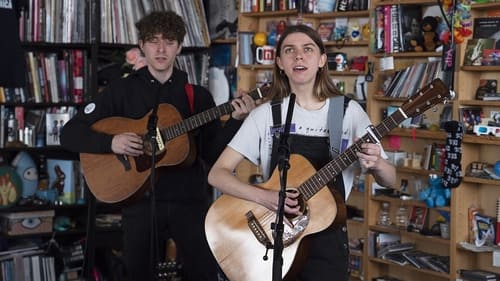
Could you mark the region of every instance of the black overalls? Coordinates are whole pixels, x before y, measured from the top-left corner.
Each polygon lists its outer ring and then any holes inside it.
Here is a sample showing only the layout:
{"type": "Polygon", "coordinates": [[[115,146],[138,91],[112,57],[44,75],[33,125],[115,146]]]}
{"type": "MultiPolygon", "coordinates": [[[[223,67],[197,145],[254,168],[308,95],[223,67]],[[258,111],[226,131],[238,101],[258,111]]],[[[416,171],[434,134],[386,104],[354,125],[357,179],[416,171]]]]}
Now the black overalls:
{"type": "MultiPolygon", "coordinates": [[[[348,242],[347,229],[345,223],[341,225],[333,225],[320,232],[309,235],[305,239],[309,239],[309,247],[308,256],[303,267],[298,276],[297,281],[341,281],[348,280],[348,242]]],[[[288,138],[290,147],[290,153],[302,155],[318,170],[327,164],[331,159],[329,149],[329,137],[315,137],[296,135],[291,134],[288,138]]],[[[341,194],[341,198],[345,198],[345,192],[341,173],[336,177],[335,181],[331,181],[329,185],[329,189],[335,189],[341,194]]]]}

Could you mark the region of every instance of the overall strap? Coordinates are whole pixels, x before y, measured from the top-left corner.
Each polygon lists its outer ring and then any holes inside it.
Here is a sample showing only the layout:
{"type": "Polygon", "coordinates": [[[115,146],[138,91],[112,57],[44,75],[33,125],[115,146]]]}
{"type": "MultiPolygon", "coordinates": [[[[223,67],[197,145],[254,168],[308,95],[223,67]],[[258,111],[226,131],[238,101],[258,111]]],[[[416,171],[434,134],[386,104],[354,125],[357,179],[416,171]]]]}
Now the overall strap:
{"type": "Polygon", "coordinates": [[[327,123],[328,123],[330,142],[330,151],[332,158],[333,158],[340,154],[342,133],[342,127],[344,115],[345,111],[350,100],[348,97],[341,95],[334,97],[330,98],[327,123]]]}
{"type": "Polygon", "coordinates": [[[277,154],[278,156],[278,150],[280,139],[279,140],[282,122],[281,113],[281,109],[282,99],[273,99],[271,102],[271,106],[273,121],[273,125],[271,131],[273,138],[271,157],[270,173],[273,172],[277,164],[278,159],[277,154]]]}
{"type": "Polygon", "coordinates": [[[186,83],[185,86],[185,92],[188,98],[188,100],[190,108],[191,114],[194,114],[195,110],[194,109],[194,94],[193,85],[189,83],[186,83]]]}

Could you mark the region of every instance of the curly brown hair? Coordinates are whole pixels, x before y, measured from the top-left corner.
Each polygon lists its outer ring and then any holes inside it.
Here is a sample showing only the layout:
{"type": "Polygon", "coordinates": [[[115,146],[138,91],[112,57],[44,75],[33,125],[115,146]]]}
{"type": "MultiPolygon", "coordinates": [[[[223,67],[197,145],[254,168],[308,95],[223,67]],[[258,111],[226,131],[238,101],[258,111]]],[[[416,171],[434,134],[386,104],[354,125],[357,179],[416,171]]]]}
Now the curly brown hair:
{"type": "Polygon", "coordinates": [[[185,24],[183,20],[179,15],[172,11],[154,11],[149,14],[141,19],[135,25],[138,30],[138,36],[140,40],[145,41],[151,40],[155,35],[160,34],[165,38],[171,40],[177,40],[180,45],[183,41],[186,33],[186,29],[185,24]]]}

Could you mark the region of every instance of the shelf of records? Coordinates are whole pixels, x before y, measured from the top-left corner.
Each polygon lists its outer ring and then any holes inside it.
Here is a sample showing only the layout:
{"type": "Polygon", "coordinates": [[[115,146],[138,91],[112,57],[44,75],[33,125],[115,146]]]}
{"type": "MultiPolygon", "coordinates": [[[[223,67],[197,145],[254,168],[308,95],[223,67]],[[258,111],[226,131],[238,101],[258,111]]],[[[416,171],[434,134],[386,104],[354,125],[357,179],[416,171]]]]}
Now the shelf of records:
{"type": "Polygon", "coordinates": [[[66,122],[68,122],[76,113],[76,107],[72,106],[63,106],[53,107],[35,106],[31,107],[21,106],[12,106],[0,105],[0,133],[0,148],[44,148],[48,146],[60,146],[59,137],[60,131],[66,122]]]}

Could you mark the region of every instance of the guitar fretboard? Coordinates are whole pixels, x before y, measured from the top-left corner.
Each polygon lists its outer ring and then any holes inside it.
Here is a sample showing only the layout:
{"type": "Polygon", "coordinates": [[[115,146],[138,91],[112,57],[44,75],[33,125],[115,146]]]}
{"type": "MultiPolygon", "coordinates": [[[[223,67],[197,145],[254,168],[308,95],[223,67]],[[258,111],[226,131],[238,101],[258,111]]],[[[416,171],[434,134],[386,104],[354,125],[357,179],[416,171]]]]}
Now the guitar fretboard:
{"type": "MultiPolygon", "coordinates": [[[[232,113],[234,111],[234,107],[232,106],[231,101],[225,103],[200,113],[192,116],[182,121],[167,128],[160,129],[165,141],[173,139],[181,135],[186,133],[225,115],[232,113]]],[[[265,86],[263,87],[254,89],[247,94],[255,100],[260,99],[265,97],[270,86],[265,86]]]]}
{"type": "Polygon", "coordinates": [[[361,145],[364,143],[375,143],[406,119],[403,113],[399,110],[384,119],[377,127],[371,127],[371,133],[367,133],[342,153],[332,160],[306,181],[300,185],[299,190],[306,200],[308,200],[314,195],[323,187],[334,178],[358,159],[356,153],[361,151],[361,145]]]}

